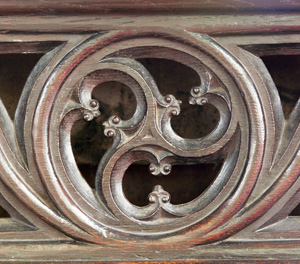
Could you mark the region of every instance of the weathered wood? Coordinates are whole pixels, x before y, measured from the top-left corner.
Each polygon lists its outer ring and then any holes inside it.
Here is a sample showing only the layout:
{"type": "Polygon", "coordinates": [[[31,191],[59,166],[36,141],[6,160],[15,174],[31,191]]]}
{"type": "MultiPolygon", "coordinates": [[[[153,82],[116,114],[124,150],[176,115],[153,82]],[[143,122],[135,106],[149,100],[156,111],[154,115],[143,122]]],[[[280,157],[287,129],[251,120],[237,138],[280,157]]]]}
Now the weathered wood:
{"type": "Polygon", "coordinates": [[[141,27],[142,24],[144,28],[171,28],[179,30],[187,30],[192,32],[213,35],[221,35],[236,34],[240,35],[255,34],[266,34],[275,33],[280,34],[295,33],[300,31],[299,10],[291,13],[286,12],[252,13],[217,14],[217,15],[209,13],[199,14],[190,13],[177,15],[172,13],[164,15],[160,13],[151,14],[153,13],[145,14],[131,13],[127,15],[119,14],[87,15],[80,16],[72,14],[52,16],[42,15],[24,15],[24,14],[9,16],[4,15],[0,17],[0,33],[17,33],[21,32],[28,33],[74,33],[83,34],[88,32],[93,33],[110,30],[134,30],[141,27]]]}
{"type": "Polygon", "coordinates": [[[228,0],[224,1],[212,0],[205,1],[191,0],[187,1],[183,0],[154,0],[150,1],[144,0],[126,0],[128,1],[116,0],[112,1],[108,0],[94,1],[86,0],[82,1],[78,0],[70,0],[62,2],[58,0],[46,1],[36,0],[20,1],[14,0],[8,1],[0,0],[0,13],[7,14],[18,14],[22,13],[35,14],[55,14],[74,13],[78,14],[85,13],[98,13],[96,14],[119,12],[117,13],[138,12],[200,12],[220,12],[253,11],[251,12],[276,10],[281,11],[291,11],[300,10],[300,3],[296,0],[265,0],[262,2],[259,0],[250,0],[246,1],[242,0],[228,0]]]}
{"type": "MultiPolygon", "coordinates": [[[[285,116],[278,91],[260,56],[275,55],[299,55],[300,5],[297,1],[246,1],[230,0],[221,4],[216,1],[201,2],[197,1],[74,1],[28,2],[0,1],[0,54],[25,53],[45,53],[29,76],[21,96],[14,120],[10,119],[4,104],[0,101],[0,204],[13,217],[0,221],[1,263],[13,260],[19,262],[102,263],[234,263],[290,263],[300,259],[299,246],[300,218],[288,216],[300,200],[300,100],[289,115],[285,116]],[[71,129],[78,120],[92,121],[100,116],[102,104],[93,98],[93,91],[98,85],[116,80],[130,88],[136,99],[136,111],[127,121],[114,114],[103,122],[105,136],[112,138],[113,143],[101,158],[95,178],[95,190],[86,182],[76,164],[71,143],[71,129]],[[135,162],[149,163],[149,174],[162,177],[171,173],[173,166],[205,163],[223,160],[223,165],[211,185],[200,195],[193,200],[178,204],[173,203],[171,193],[158,184],[148,195],[148,204],[144,206],[133,205],[127,198],[123,188],[123,178],[128,167],[135,162]],[[191,107],[211,104],[219,113],[219,121],[214,130],[206,136],[194,139],[183,138],[175,133],[170,120],[180,114],[182,101],[171,94],[163,94],[155,79],[141,61],[146,58],[172,60],[193,70],[199,79],[199,84],[189,88],[191,107]]],[[[197,117],[190,117],[190,125],[197,121],[197,117]]]]}

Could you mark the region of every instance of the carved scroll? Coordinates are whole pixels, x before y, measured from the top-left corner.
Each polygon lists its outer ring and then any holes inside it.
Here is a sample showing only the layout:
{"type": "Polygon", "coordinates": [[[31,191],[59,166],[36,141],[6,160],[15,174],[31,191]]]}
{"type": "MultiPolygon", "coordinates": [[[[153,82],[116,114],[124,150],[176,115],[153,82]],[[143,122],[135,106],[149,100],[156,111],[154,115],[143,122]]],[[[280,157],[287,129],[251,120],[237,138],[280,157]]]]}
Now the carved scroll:
{"type": "MultiPolygon", "coordinates": [[[[75,239],[102,244],[111,243],[116,246],[125,242],[134,247],[144,245],[186,247],[223,240],[237,233],[256,221],[263,219],[263,224],[276,220],[273,215],[265,215],[283,196],[296,194],[297,187],[292,194],[288,191],[291,185],[299,185],[300,160],[299,143],[300,134],[299,121],[299,102],[288,120],[284,119],[278,93],[268,75],[258,79],[240,61],[245,60],[252,69],[264,67],[258,58],[240,48],[228,50],[206,35],[157,29],[156,30],[118,31],[92,35],[85,39],[74,40],[60,46],[44,56],[33,71],[26,84],[17,110],[14,124],[6,115],[5,109],[1,104],[0,164],[1,182],[23,205],[49,225],[75,239]],[[91,97],[93,89],[98,85],[109,81],[116,81],[129,86],[136,98],[137,104],[134,114],[129,120],[123,120],[118,116],[112,116],[103,123],[105,136],[113,138],[113,144],[101,159],[96,176],[96,190],[92,189],[83,178],[77,167],[72,150],[70,135],[74,122],[83,119],[88,122],[101,115],[101,104],[91,97]],[[195,164],[215,160],[221,157],[225,160],[214,182],[198,198],[183,204],[173,204],[171,195],[158,184],[148,196],[149,204],[142,207],[132,204],[126,197],[122,188],[124,175],[128,167],[135,162],[145,160],[150,163],[149,170],[153,175],[168,175],[176,164],[195,164]],[[219,123],[209,135],[195,139],[182,138],[172,129],[171,118],[180,114],[181,101],[170,94],[161,94],[160,89],[147,69],[139,62],[140,58],[156,58],[173,60],[191,68],[199,75],[201,86],[190,87],[190,105],[212,104],[218,111],[220,116],[219,123]],[[15,124],[17,140],[13,138],[15,124]]],[[[273,211],[280,214],[281,207],[273,211]]],[[[17,211],[19,206],[12,204],[17,211]]]]}

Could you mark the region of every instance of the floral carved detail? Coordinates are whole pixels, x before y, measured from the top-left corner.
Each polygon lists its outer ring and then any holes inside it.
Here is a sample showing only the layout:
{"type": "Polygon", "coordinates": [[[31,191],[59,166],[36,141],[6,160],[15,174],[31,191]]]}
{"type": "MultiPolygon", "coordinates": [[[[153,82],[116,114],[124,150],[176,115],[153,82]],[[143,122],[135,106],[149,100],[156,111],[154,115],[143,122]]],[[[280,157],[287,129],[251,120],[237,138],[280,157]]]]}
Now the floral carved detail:
{"type": "Polygon", "coordinates": [[[96,243],[112,241],[117,245],[126,242],[133,247],[148,244],[187,247],[197,244],[206,244],[225,239],[237,233],[256,221],[262,221],[261,225],[274,220],[274,215],[264,215],[280,199],[285,196],[291,184],[298,184],[297,179],[299,172],[299,102],[289,120],[284,120],[277,92],[252,76],[239,61],[245,60],[255,65],[260,63],[257,58],[236,48],[234,55],[207,36],[185,32],[170,32],[162,30],[133,32],[111,32],[93,35],[74,43],[63,44],[44,56],[32,74],[24,89],[16,115],[15,124],[5,115],[5,109],[2,104],[1,123],[16,129],[17,141],[3,130],[0,136],[1,156],[1,181],[38,217],[56,229],[75,239],[96,243]],[[132,117],[126,121],[114,115],[103,123],[105,135],[113,138],[113,144],[101,159],[96,176],[96,190],[92,190],[78,170],[71,147],[70,133],[75,122],[82,119],[90,121],[100,115],[101,105],[90,95],[96,86],[107,81],[117,81],[129,86],[136,98],[137,106],[132,117]],[[172,196],[158,184],[149,195],[149,204],[143,207],[131,204],[125,196],[122,187],[124,174],[129,166],[135,162],[145,160],[150,163],[149,170],[153,175],[168,175],[176,164],[194,164],[218,159],[224,156],[224,163],[214,182],[198,198],[183,204],[172,204],[172,196]],[[179,115],[181,102],[171,94],[163,95],[148,70],[139,62],[140,58],[161,58],[176,61],[193,69],[200,76],[201,84],[191,88],[189,103],[193,105],[212,104],[220,114],[219,123],[209,135],[194,139],[185,139],[175,133],[171,125],[172,117],[179,115]],[[290,126],[287,134],[284,127],[290,126]]]}

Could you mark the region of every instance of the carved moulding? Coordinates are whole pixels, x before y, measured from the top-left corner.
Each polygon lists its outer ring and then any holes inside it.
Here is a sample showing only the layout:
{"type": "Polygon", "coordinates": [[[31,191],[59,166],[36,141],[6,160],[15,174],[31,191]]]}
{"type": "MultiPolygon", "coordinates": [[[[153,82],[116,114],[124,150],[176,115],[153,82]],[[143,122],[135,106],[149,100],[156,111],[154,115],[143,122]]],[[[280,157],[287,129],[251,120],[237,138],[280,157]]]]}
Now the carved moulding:
{"type": "MultiPolygon", "coordinates": [[[[288,120],[284,119],[279,97],[267,73],[259,79],[253,76],[253,69],[264,67],[257,57],[236,47],[231,52],[206,35],[160,29],[147,30],[117,31],[92,35],[83,40],[75,39],[54,49],[42,58],[30,76],[23,91],[15,118],[17,141],[11,132],[14,128],[2,104],[1,119],[0,150],[1,182],[23,205],[49,225],[76,240],[118,246],[124,244],[137,248],[146,245],[161,247],[189,247],[223,240],[241,231],[255,221],[263,219],[262,225],[278,221],[274,214],[268,218],[265,213],[271,209],[282,218],[289,213],[276,204],[286,195],[292,196],[298,191],[299,161],[299,101],[288,120]],[[116,115],[104,122],[105,135],[113,138],[113,145],[102,158],[96,176],[96,190],[91,189],[79,172],[72,151],[70,136],[73,124],[80,119],[88,121],[101,115],[99,103],[90,96],[97,85],[111,80],[120,82],[131,88],[136,98],[137,106],[134,115],[128,120],[122,120],[116,115]],[[127,168],[136,161],[146,160],[151,164],[149,170],[154,175],[170,173],[174,164],[195,164],[221,158],[225,161],[217,177],[208,189],[197,198],[185,204],[173,205],[171,196],[160,186],[156,186],[149,196],[149,204],[144,207],[135,206],[128,201],[122,190],[122,179],[127,168]],[[220,113],[219,123],[209,135],[198,139],[185,139],[174,133],[170,122],[172,117],[180,114],[180,101],[172,95],[162,95],[153,78],[145,67],[137,60],[143,58],[162,58],[176,61],[191,68],[198,74],[201,81],[200,86],[191,87],[190,104],[213,104],[220,113]],[[242,64],[241,57],[248,62],[242,64]],[[289,191],[292,185],[294,192],[289,191]]],[[[18,205],[11,203],[15,210],[19,211],[18,205]]]]}

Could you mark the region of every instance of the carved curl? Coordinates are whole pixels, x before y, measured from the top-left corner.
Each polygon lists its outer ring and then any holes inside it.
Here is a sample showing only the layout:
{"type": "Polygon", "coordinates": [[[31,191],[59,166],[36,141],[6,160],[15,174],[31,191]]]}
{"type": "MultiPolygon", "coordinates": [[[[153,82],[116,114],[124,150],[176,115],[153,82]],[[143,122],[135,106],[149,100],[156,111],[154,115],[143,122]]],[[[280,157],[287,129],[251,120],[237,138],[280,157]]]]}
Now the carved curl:
{"type": "MultiPolygon", "coordinates": [[[[221,240],[239,231],[260,217],[263,210],[270,208],[276,201],[259,202],[258,198],[269,192],[280,198],[289,186],[284,179],[279,180],[279,176],[292,170],[294,178],[299,171],[295,149],[289,158],[281,152],[287,146],[278,144],[279,154],[275,157],[284,161],[281,171],[270,162],[275,134],[277,120],[267,113],[277,108],[271,100],[262,104],[262,99],[272,93],[267,87],[261,85],[259,91],[248,72],[233,55],[207,36],[185,32],[171,32],[161,29],[130,32],[111,32],[101,35],[93,35],[76,43],[69,42],[44,57],[32,74],[24,90],[17,113],[16,123],[21,153],[18,157],[21,163],[17,163],[14,158],[0,159],[1,171],[1,181],[12,190],[19,199],[37,215],[56,228],[74,238],[95,243],[109,243],[112,239],[116,246],[126,240],[131,246],[150,244],[158,246],[168,243],[183,247],[221,240]],[[112,80],[122,82],[132,89],[137,101],[137,108],[132,118],[125,121],[114,115],[104,123],[106,135],[114,138],[113,145],[101,159],[96,176],[96,193],[87,184],[78,170],[72,151],[70,139],[71,128],[76,121],[83,118],[87,121],[99,116],[99,103],[90,97],[95,85],[112,80]],[[122,188],[123,175],[131,163],[142,159],[151,162],[150,171],[154,174],[168,174],[173,165],[187,162],[191,164],[216,159],[221,155],[225,157],[223,167],[210,187],[200,196],[186,204],[174,205],[169,194],[158,185],[149,196],[149,205],[142,207],[133,206],[125,197],[122,188]],[[220,121],[214,131],[205,137],[197,139],[186,139],[179,136],[173,131],[170,120],[172,116],[180,114],[180,101],[171,95],[162,95],[150,74],[136,59],[148,57],[170,59],[186,65],[195,70],[201,79],[200,87],[191,87],[190,104],[213,104],[220,113],[220,121]],[[256,186],[257,180],[265,175],[270,170],[274,177],[265,193],[256,186]],[[272,184],[277,186],[274,191],[272,184]]],[[[1,156],[12,155],[2,149],[13,149],[4,139],[8,136],[2,133],[0,137],[1,156]]],[[[299,129],[294,128],[295,136],[299,129]]]]}

